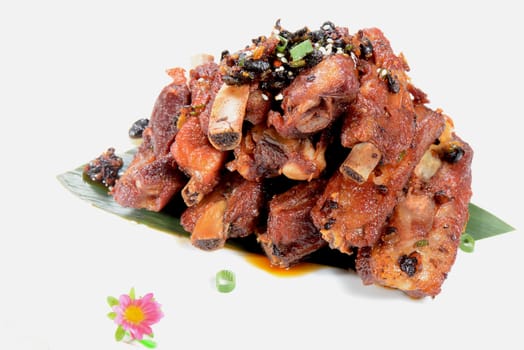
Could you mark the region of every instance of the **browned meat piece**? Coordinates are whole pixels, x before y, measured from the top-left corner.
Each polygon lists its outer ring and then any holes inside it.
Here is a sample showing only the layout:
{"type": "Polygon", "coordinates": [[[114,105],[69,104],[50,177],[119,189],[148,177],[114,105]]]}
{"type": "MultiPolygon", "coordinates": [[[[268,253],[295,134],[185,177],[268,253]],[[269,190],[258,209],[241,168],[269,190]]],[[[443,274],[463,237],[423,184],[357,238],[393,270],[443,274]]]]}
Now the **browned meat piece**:
{"type": "Polygon", "coordinates": [[[174,194],[180,190],[186,181],[169,152],[178,131],[177,122],[181,112],[189,102],[190,96],[183,69],[177,68],[167,71],[174,81],[162,89],[155,103],[148,127],[143,131],[143,141],[130,165],[117,182],[111,192],[115,200],[122,206],[148,209],[154,211],[159,211],[167,204],[174,194]]]}
{"type": "Polygon", "coordinates": [[[391,213],[403,189],[415,167],[425,152],[441,133],[444,126],[444,120],[441,114],[432,111],[420,105],[416,110],[417,118],[417,124],[414,138],[411,144],[397,161],[387,164],[379,165],[365,183],[359,184],[351,179],[345,178],[340,172],[336,172],[329,181],[322,196],[312,211],[312,217],[315,224],[320,230],[324,239],[329,242],[330,246],[346,253],[352,253],[352,247],[360,247],[373,245],[379,237],[386,219],[391,213]]]}
{"type": "Polygon", "coordinates": [[[396,207],[380,239],[376,245],[359,249],[356,261],[356,269],[365,284],[376,284],[399,289],[413,297],[435,296],[440,293],[441,287],[455,260],[460,238],[468,219],[468,205],[471,195],[471,164],[473,153],[469,145],[454,136],[450,142],[432,146],[431,154],[420,162],[410,181],[409,188],[406,196],[396,207]],[[441,155],[433,160],[436,153],[441,155]]]}
{"type": "Polygon", "coordinates": [[[255,232],[256,227],[258,223],[259,216],[264,205],[264,194],[262,184],[257,182],[245,180],[241,176],[237,176],[230,186],[232,190],[227,199],[227,205],[224,217],[224,221],[227,227],[227,234],[228,238],[244,237],[255,232]]]}
{"type": "Polygon", "coordinates": [[[264,203],[264,195],[262,189],[262,184],[245,180],[236,173],[231,173],[223,179],[219,185],[199,203],[186,209],[181,217],[181,223],[185,230],[192,233],[191,238],[192,244],[204,250],[212,250],[223,247],[228,238],[239,237],[244,237],[254,232],[257,224],[259,215],[264,203]]]}
{"type": "Polygon", "coordinates": [[[388,42],[379,29],[366,29],[358,33],[353,39],[355,47],[360,48],[360,58],[358,68],[361,74],[360,81],[360,89],[354,102],[350,106],[342,128],[341,141],[344,146],[350,148],[359,143],[368,142],[377,147],[381,154],[383,162],[388,163],[393,162],[408,148],[412,141],[415,128],[415,120],[413,103],[409,90],[409,79],[405,72],[409,69],[403,58],[395,56],[388,42]]]}
{"type": "Polygon", "coordinates": [[[324,129],[333,123],[336,118],[345,111],[349,104],[356,97],[359,87],[358,74],[354,62],[349,55],[341,54],[335,54],[324,59],[317,65],[300,73],[287,88],[283,90],[283,98],[282,103],[283,115],[276,113],[270,114],[269,121],[282,136],[294,138],[308,136],[324,129]]]}
{"type": "Polygon", "coordinates": [[[246,108],[245,120],[249,121],[251,124],[255,125],[260,124],[266,121],[268,112],[269,112],[271,106],[270,97],[269,93],[263,91],[259,88],[257,83],[252,83],[250,86],[250,90],[246,108]]]}
{"type": "Polygon", "coordinates": [[[173,82],[165,87],[161,92],[156,100],[150,120],[149,125],[152,131],[152,142],[154,154],[157,158],[163,156],[167,155],[178,131],[177,126],[177,120],[182,108],[190,102],[190,95],[185,76],[184,70],[180,68],[168,69],[168,73],[173,80],[173,82]]]}
{"type": "Polygon", "coordinates": [[[195,116],[190,116],[183,124],[177,135],[177,139],[172,145],[171,152],[176,162],[181,170],[191,178],[182,191],[182,196],[187,206],[191,206],[200,202],[205,195],[211,192],[218,183],[220,179],[220,171],[226,159],[226,153],[216,150],[209,142],[207,137],[201,129],[199,119],[195,116]]]}
{"type": "Polygon", "coordinates": [[[327,242],[322,237],[320,233],[311,220],[310,213],[311,209],[315,204],[320,196],[325,186],[325,180],[320,179],[309,182],[303,182],[293,187],[289,190],[281,194],[275,196],[269,203],[269,217],[267,225],[267,232],[258,236],[258,239],[262,246],[272,265],[285,268],[297,263],[310,254],[327,245],[327,242]]]}
{"type": "Polygon", "coordinates": [[[191,114],[198,115],[201,129],[205,135],[207,135],[210,115],[212,107],[213,101],[218,91],[223,84],[218,65],[212,61],[205,63],[197,66],[190,71],[190,79],[189,86],[191,90],[191,105],[192,109],[191,114]]]}
{"type": "Polygon", "coordinates": [[[299,139],[288,139],[281,136],[271,127],[267,128],[262,125],[257,125],[247,132],[240,145],[234,151],[235,159],[227,164],[227,168],[231,171],[237,171],[245,178],[252,181],[260,181],[264,178],[272,178],[282,174],[290,179],[297,180],[311,180],[319,177],[326,166],[325,153],[328,143],[327,133],[322,135],[317,143],[307,138],[299,139]]]}
{"type": "Polygon", "coordinates": [[[117,181],[111,193],[116,201],[122,206],[136,208],[142,208],[154,211],[160,211],[170,200],[184,185],[187,180],[178,169],[174,160],[170,154],[158,158],[154,155],[152,141],[151,128],[146,128],[143,135],[143,141],[132,161],[123,175],[117,181]]]}

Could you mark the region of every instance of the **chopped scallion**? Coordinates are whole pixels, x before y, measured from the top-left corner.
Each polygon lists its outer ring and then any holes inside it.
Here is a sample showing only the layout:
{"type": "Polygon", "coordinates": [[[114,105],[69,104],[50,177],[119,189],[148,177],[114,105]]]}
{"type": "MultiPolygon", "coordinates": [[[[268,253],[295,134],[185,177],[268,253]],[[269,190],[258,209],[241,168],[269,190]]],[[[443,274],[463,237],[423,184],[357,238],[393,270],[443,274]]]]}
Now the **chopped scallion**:
{"type": "Polygon", "coordinates": [[[235,275],[232,271],[226,270],[220,270],[220,271],[216,273],[216,287],[220,293],[228,293],[230,292],[234,289],[236,284],[235,279],[235,275]]]}
{"type": "Polygon", "coordinates": [[[470,253],[474,251],[475,241],[473,237],[469,234],[464,232],[461,236],[460,241],[460,249],[465,252],[470,253]]]}
{"type": "Polygon", "coordinates": [[[289,52],[293,62],[299,60],[303,58],[314,50],[311,41],[308,39],[301,42],[290,49],[289,52]]]}
{"type": "Polygon", "coordinates": [[[306,61],[304,59],[300,59],[298,60],[294,60],[289,63],[289,66],[293,68],[297,68],[302,67],[306,65],[306,61]]]}
{"type": "Polygon", "coordinates": [[[279,43],[276,48],[277,51],[280,52],[284,52],[288,44],[288,39],[279,35],[280,42],[279,43]]]}
{"type": "Polygon", "coordinates": [[[421,247],[426,246],[430,243],[429,242],[427,239],[422,239],[420,240],[416,242],[415,242],[414,246],[417,247],[421,247]]]}

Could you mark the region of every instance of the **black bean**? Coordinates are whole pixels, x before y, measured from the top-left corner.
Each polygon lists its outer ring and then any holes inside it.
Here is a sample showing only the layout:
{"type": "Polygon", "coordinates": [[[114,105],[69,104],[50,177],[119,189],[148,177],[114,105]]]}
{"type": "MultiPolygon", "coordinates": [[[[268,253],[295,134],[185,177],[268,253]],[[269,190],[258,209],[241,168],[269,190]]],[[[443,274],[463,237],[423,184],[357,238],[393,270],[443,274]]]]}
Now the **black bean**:
{"type": "Polygon", "coordinates": [[[327,21],[322,24],[321,29],[324,31],[331,31],[335,30],[336,27],[334,23],[330,21],[327,21]]]}
{"type": "Polygon", "coordinates": [[[324,31],[320,30],[316,30],[309,33],[309,38],[310,36],[311,41],[316,42],[321,42],[324,40],[325,40],[326,35],[324,31]]]}
{"type": "Polygon", "coordinates": [[[442,156],[443,160],[449,163],[453,164],[458,162],[463,156],[465,152],[463,148],[455,144],[451,144],[445,151],[442,156]]]}
{"type": "Polygon", "coordinates": [[[327,222],[324,225],[324,229],[329,230],[333,225],[336,221],[336,219],[334,218],[328,218],[327,222]]]}
{"type": "Polygon", "coordinates": [[[269,69],[270,69],[270,65],[268,62],[261,60],[245,60],[244,65],[244,69],[248,71],[259,73],[261,73],[269,69]]]}
{"type": "Polygon", "coordinates": [[[310,54],[305,57],[306,65],[306,67],[312,67],[316,65],[322,61],[323,57],[323,55],[321,51],[317,49],[314,49],[310,54]]]}
{"type": "Polygon", "coordinates": [[[364,38],[363,37],[362,42],[359,47],[360,47],[360,54],[361,58],[365,59],[369,59],[373,54],[373,48],[372,44],[370,40],[366,38],[364,38]]]}
{"type": "Polygon", "coordinates": [[[418,259],[414,256],[412,256],[402,255],[399,259],[398,261],[400,269],[404,272],[410,277],[411,277],[416,273],[417,269],[418,259]]]}
{"type": "Polygon", "coordinates": [[[393,93],[398,93],[400,90],[400,85],[397,79],[394,77],[388,72],[386,75],[386,79],[388,88],[389,91],[393,93]]]}
{"type": "Polygon", "coordinates": [[[146,118],[142,118],[134,122],[130,128],[128,132],[129,137],[132,138],[141,138],[143,133],[143,132],[148,125],[150,120],[146,118]]]}

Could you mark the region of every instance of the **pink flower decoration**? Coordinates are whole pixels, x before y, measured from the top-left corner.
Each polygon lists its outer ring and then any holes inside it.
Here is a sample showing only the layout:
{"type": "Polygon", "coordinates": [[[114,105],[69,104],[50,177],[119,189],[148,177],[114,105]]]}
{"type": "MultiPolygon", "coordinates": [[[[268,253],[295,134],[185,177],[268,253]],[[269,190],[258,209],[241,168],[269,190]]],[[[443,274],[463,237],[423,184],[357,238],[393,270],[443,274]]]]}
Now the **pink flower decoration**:
{"type": "Polygon", "coordinates": [[[114,321],[125,330],[128,331],[132,339],[141,340],[144,334],[151,336],[153,332],[152,331],[151,326],[159,321],[163,316],[160,306],[160,304],[155,301],[151,292],[141,298],[135,299],[125,294],[120,296],[118,305],[113,306],[113,310],[116,314],[114,321]]]}

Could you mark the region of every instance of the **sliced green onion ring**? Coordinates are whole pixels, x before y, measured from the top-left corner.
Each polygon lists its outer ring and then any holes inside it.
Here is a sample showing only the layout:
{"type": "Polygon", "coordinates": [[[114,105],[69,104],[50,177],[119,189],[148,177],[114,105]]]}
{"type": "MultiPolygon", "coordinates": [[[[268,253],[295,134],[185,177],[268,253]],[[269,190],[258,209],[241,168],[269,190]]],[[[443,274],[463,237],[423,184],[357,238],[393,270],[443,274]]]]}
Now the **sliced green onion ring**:
{"type": "Polygon", "coordinates": [[[216,273],[216,287],[219,292],[224,293],[228,293],[232,291],[235,287],[236,284],[235,279],[235,275],[232,271],[228,270],[221,270],[216,273]]]}
{"type": "Polygon", "coordinates": [[[461,236],[460,241],[460,249],[465,252],[470,253],[474,251],[475,244],[475,240],[471,235],[467,233],[463,233],[461,236]]]}

